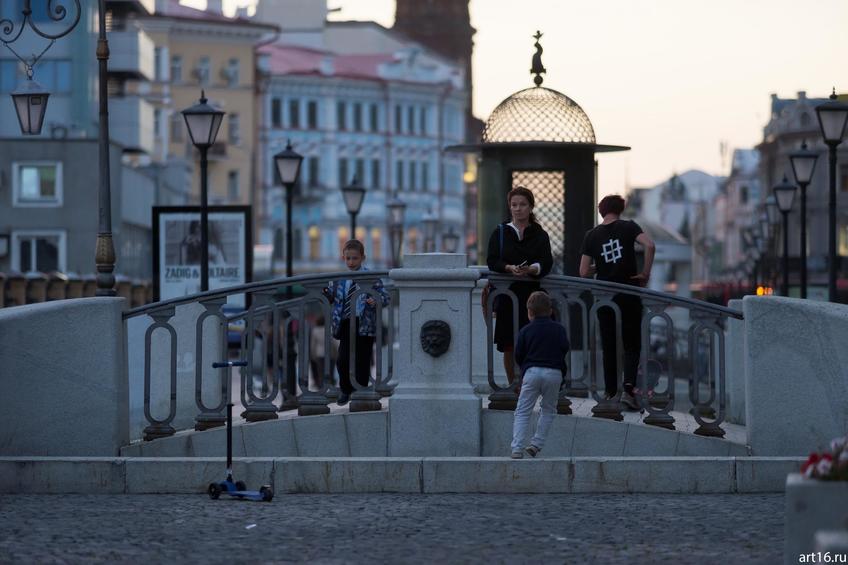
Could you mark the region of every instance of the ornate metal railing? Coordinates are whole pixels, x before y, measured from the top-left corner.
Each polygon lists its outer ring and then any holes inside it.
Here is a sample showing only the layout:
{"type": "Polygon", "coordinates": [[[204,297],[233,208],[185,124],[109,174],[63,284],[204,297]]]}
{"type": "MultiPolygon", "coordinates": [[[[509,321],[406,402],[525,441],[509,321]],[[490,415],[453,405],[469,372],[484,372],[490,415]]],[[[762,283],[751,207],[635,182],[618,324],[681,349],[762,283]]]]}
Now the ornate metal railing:
{"type": "MultiPolygon", "coordinates": [[[[558,318],[568,331],[571,347],[568,362],[569,370],[558,404],[558,412],[566,414],[571,413],[569,396],[591,396],[597,403],[592,409],[593,416],[623,420],[620,398],[624,376],[622,311],[614,299],[619,294],[641,299],[641,352],[635,396],[641,411],[646,412],[644,423],[675,430],[674,410],[676,399],[675,381],[682,378],[687,380],[692,414],[699,426],[695,433],[701,435],[723,437],[725,432],[720,426],[726,418],[725,325],[727,318],[742,319],[742,312],[701,301],[662,293],[638,287],[590,279],[552,275],[540,280],[541,287],[553,297],[558,318]],[[603,352],[599,334],[599,311],[604,308],[612,309],[615,319],[617,396],[610,398],[603,397],[598,385],[604,374],[599,368],[599,355],[603,352]],[[683,348],[679,342],[682,332],[687,338],[683,348]],[[660,381],[665,381],[665,389],[657,390],[660,381]],[[681,369],[688,374],[677,374],[681,369]]],[[[502,296],[512,302],[513,326],[517,325],[517,298],[509,285],[523,279],[484,270],[481,274],[492,284],[485,311],[487,331],[487,369],[489,385],[493,391],[489,398],[491,408],[515,409],[518,381],[503,386],[495,381],[492,313],[496,297],[502,296]]]]}
{"type": "MultiPolygon", "coordinates": [[[[241,415],[248,421],[275,419],[280,411],[296,409],[300,415],[324,414],[330,411],[328,404],[339,392],[331,383],[335,369],[331,339],[332,306],[324,290],[330,281],[354,279],[359,287],[349,298],[354,305],[363,294],[373,298],[376,311],[376,366],[367,386],[360,385],[355,378],[356,348],[350,347],[351,411],[381,410],[380,397],[392,394],[393,346],[395,339],[396,291],[389,282],[384,285],[391,299],[385,308],[374,285],[388,275],[386,271],[347,272],[295,277],[242,285],[159,302],[125,312],[124,320],[150,318],[144,334],[143,405],[145,420],[144,439],[153,439],[174,434],[178,407],[195,410],[194,428],[200,430],[222,425],[226,422],[226,405],[232,399],[230,367],[215,369],[221,384],[213,402],[209,404],[210,383],[203,381],[212,364],[228,353],[228,328],[241,327],[241,337],[236,349],[228,354],[248,363],[239,370],[239,401],[244,410],[241,415]],[[203,306],[194,323],[194,403],[178,397],[178,338],[174,323],[178,307],[193,303],[203,306]],[[324,355],[321,376],[310,370],[310,336],[319,318],[324,320],[324,355]],[[165,371],[168,385],[167,415],[158,417],[153,414],[154,399],[163,400],[162,390],[154,390],[152,382],[157,358],[160,371],[165,371]],[[233,310],[227,306],[228,298],[241,295],[247,307],[233,310]],[[211,328],[219,335],[208,336],[210,317],[219,323],[211,328]],[[383,344],[387,345],[387,363],[383,363],[383,344]],[[210,346],[217,358],[209,358],[206,351],[210,346]],[[166,335],[154,341],[156,331],[166,335]]],[[[354,339],[356,324],[349,324],[350,340],[354,339]]]]}

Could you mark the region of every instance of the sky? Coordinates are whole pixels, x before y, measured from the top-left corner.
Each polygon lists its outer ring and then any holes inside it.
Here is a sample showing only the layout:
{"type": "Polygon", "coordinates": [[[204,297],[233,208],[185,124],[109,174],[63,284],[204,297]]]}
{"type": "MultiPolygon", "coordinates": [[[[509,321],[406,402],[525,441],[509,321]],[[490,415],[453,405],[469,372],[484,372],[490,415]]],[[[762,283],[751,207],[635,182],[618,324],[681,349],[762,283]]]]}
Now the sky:
{"type": "MultiPolygon", "coordinates": [[[[826,97],[834,86],[838,92],[848,92],[848,67],[843,60],[848,48],[848,0],[626,0],[470,0],[471,24],[477,29],[473,62],[475,115],[485,120],[494,108],[511,93],[533,85],[529,72],[536,29],[543,33],[544,86],[565,93],[582,107],[593,123],[598,143],[633,147],[629,152],[598,155],[600,195],[626,191],[628,187],[652,186],[692,168],[719,175],[727,175],[731,149],[755,147],[770,116],[770,94],[792,99],[803,89],[809,97],[826,97]],[[722,141],[730,151],[721,154],[722,141]]],[[[342,8],[329,19],[373,20],[390,27],[394,19],[394,0],[329,0],[329,8],[342,8]]],[[[253,0],[225,0],[225,9],[234,10],[234,4],[251,4],[253,0]]],[[[205,0],[192,0],[202,6],[205,0]]]]}

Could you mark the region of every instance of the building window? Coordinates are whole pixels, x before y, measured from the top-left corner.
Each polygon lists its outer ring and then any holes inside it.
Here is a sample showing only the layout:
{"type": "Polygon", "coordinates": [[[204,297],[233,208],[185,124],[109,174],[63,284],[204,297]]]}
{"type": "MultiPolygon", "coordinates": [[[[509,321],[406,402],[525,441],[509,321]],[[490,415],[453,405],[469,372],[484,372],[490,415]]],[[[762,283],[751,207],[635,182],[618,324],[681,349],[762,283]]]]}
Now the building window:
{"type": "Polygon", "coordinates": [[[224,70],[224,77],[228,86],[234,87],[239,85],[239,60],[235,58],[231,58],[228,62],[227,66],[224,70]]]}
{"type": "Polygon", "coordinates": [[[229,115],[229,143],[235,145],[239,145],[241,141],[240,132],[240,119],[238,114],[233,113],[229,115]]]}
{"type": "Polygon", "coordinates": [[[848,225],[840,225],[837,234],[837,256],[848,256],[848,225]]]}
{"type": "Polygon", "coordinates": [[[228,199],[232,202],[238,202],[240,198],[239,175],[239,170],[231,170],[228,174],[228,199]]]}
{"type": "Polygon", "coordinates": [[[339,187],[345,186],[348,181],[348,163],[346,158],[339,158],[339,187]]]}
{"type": "Polygon", "coordinates": [[[409,165],[410,171],[410,190],[414,191],[417,190],[417,161],[410,161],[409,165]]]}
{"type": "Polygon", "coordinates": [[[21,207],[57,207],[62,206],[62,162],[33,162],[31,163],[13,163],[12,167],[13,183],[13,205],[21,207]]]}
{"type": "Polygon", "coordinates": [[[362,121],[362,105],[359,103],[353,103],[353,127],[354,131],[362,131],[363,126],[362,121]]]}
{"type": "Polygon", "coordinates": [[[373,159],[371,162],[371,187],[376,189],[380,188],[381,178],[381,163],[379,159],[373,159]]]}
{"type": "Polygon", "coordinates": [[[181,83],[183,79],[182,78],[182,56],[172,56],[171,58],[170,71],[171,81],[175,83],[181,83]]]}
{"type": "Polygon", "coordinates": [[[337,130],[347,130],[346,117],[346,107],[344,102],[340,101],[337,104],[337,130]]]}
{"type": "Polygon", "coordinates": [[[409,106],[407,112],[407,128],[410,134],[415,134],[415,109],[413,106],[409,106]]]}
{"type": "Polygon", "coordinates": [[[273,128],[282,128],[282,103],[281,99],[277,98],[273,98],[271,102],[271,119],[273,128]]]}
{"type": "Polygon", "coordinates": [[[154,47],[154,80],[160,82],[164,80],[164,72],[163,47],[154,47]]]}
{"type": "Polygon", "coordinates": [[[362,186],[365,186],[365,163],[364,159],[356,159],[355,164],[355,175],[357,179],[362,186]]]}
{"type": "Polygon", "coordinates": [[[394,131],[399,134],[402,133],[402,109],[400,105],[395,105],[395,126],[394,131]]]}
{"type": "Polygon", "coordinates": [[[161,129],[162,110],[159,108],[154,108],[154,118],[153,122],[154,132],[154,137],[158,139],[161,135],[162,127],[161,129]]]}
{"type": "Polygon", "coordinates": [[[316,101],[309,101],[307,104],[307,127],[311,129],[318,129],[318,105],[316,101]]]}
{"type": "Polygon", "coordinates": [[[289,127],[295,129],[300,128],[300,111],[299,100],[295,99],[289,101],[289,127]]]}
{"type": "Polygon", "coordinates": [[[201,85],[207,85],[209,81],[210,62],[209,57],[201,57],[198,61],[196,67],[194,71],[197,82],[201,85]]]}
{"type": "Polygon", "coordinates": [[[377,104],[371,104],[369,110],[370,131],[376,132],[379,131],[379,112],[377,104]]]}
{"type": "Polygon", "coordinates": [[[429,179],[429,163],[425,161],[421,163],[422,184],[422,188],[424,191],[428,191],[430,186],[429,179]]]}
{"type": "Polygon", "coordinates": [[[374,261],[378,261],[382,260],[382,245],[381,230],[378,228],[371,228],[371,257],[374,261]]]}
{"type": "Polygon", "coordinates": [[[749,197],[749,190],[747,186],[740,186],[739,197],[740,204],[744,205],[748,203],[749,197]]]}
{"type": "Polygon", "coordinates": [[[396,190],[403,190],[404,186],[404,165],[402,160],[398,160],[396,163],[396,190]]]}
{"type": "Polygon", "coordinates": [[[320,258],[320,231],[318,227],[313,225],[308,228],[309,246],[309,259],[314,261],[320,258]]]}
{"type": "Polygon", "coordinates": [[[338,244],[337,249],[342,249],[344,245],[350,238],[350,232],[349,228],[345,227],[339,227],[337,233],[338,244]]]}
{"type": "Polygon", "coordinates": [[[320,164],[319,157],[308,157],[307,161],[308,181],[310,187],[316,187],[320,186],[320,164]]]}
{"type": "Polygon", "coordinates": [[[848,192],[848,165],[841,165],[839,172],[839,185],[840,191],[844,192],[848,192]]]}
{"type": "Polygon", "coordinates": [[[40,232],[24,230],[17,232],[12,232],[12,269],[22,272],[42,272],[46,273],[56,271],[64,272],[66,268],[66,237],[64,231],[48,231],[40,232]]]}
{"type": "Polygon", "coordinates": [[[11,59],[6,59],[4,60],[0,60],[0,93],[11,93],[26,76],[21,71],[18,61],[11,59]]]}
{"type": "Polygon", "coordinates": [[[421,107],[419,116],[420,120],[420,125],[419,130],[422,135],[427,135],[427,107],[421,107]]]}
{"type": "Polygon", "coordinates": [[[297,260],[301,260],[303,255],[302,250],[303,241],[302,234],[302,230],[299,228],[295,228],[293,231],[293,243],[292,241],[293,249],[293,259],[297,260]]]}
{"type": "Polygon", "coordinates": [[[172,142],[178,142],[180,143],[184,141],[184,119],[180,113],[173,113],[170,118],[170,137],[172,142]]]}

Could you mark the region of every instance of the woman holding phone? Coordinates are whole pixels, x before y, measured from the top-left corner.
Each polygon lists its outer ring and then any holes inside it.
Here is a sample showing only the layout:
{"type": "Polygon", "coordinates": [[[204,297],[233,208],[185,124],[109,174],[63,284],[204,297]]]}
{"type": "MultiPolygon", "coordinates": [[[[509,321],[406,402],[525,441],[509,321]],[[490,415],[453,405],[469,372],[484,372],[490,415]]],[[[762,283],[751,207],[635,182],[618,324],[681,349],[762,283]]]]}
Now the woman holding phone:
{"type": "Polygon", "coordinates": [[[549,274],[553,263],[549,236],[537,221],[533,213],[535,198],[529,189],[519,186],[509,191],[507,198],[511,221],[502,223],[493,231],[488,244],[487,261],[488,268],[492,271],[514,275],[518,280],[510,284],[509,289],[516,295],[518,302],[518,328],[513,328],[512,302],[508,297],[498,300],[494,313],[496,320],[494,340],[498,350],[503,353],[504,367],[510,384],[515,380],[513,349],[515,336],[518,330],[528,323],[527,300],[531,293],[540,289],[539,279],[549,274]]]}

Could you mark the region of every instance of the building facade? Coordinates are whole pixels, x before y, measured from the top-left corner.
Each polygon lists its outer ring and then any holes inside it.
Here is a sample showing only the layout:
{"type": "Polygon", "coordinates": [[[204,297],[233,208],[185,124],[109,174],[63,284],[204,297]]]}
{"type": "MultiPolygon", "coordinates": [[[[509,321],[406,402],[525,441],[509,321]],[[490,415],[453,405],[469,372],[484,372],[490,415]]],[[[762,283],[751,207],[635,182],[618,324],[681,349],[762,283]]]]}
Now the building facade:
{"type": "MultiPolygon", "coordinates": [[[[300,13],[307,21],[279,21],[282,32],[278,43],[260,48],[260,68],[265,74],[260,131],[265,210],[261,217],[260,241],[274,249],[275,274],[282,274],[285,222],[284,190],[276,181],[273,156],[290,142],[304,157],[294,208],[293,256],[295,272],[338,270],[341,244],[354,236],[365,242],[369,264],[380,269],[392,264],[387,202],[395,195],[407,204],[404,234],[404,252],[443,250],[442,237],[447,232],[464,233],[465,209],[464,161],[461,155],[445,154],[443,148],[464,141],[467,103],[462,67],[373,22],[325,22],[326,12],[300,13]],[[368,190],[357,220],[357,234],[350,234],[350,220],[340,190],[355,178],[368,190]],[[438,222],[433,240],[425,241],[423,219],[434,216],[438,222]]],[[[256,17],[264,15],[260,4],[256,17]]]]}

